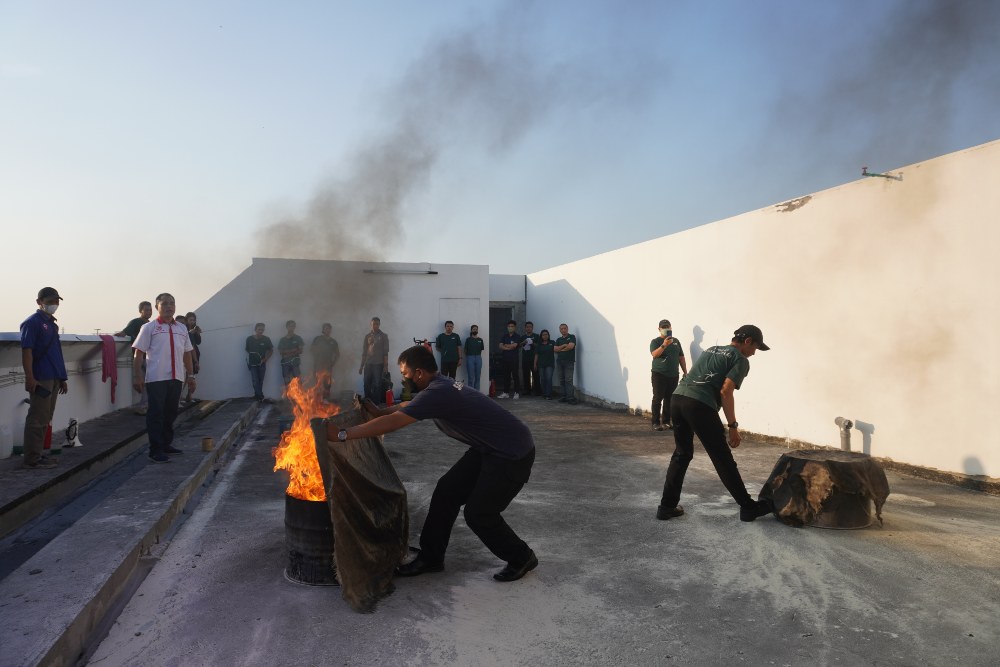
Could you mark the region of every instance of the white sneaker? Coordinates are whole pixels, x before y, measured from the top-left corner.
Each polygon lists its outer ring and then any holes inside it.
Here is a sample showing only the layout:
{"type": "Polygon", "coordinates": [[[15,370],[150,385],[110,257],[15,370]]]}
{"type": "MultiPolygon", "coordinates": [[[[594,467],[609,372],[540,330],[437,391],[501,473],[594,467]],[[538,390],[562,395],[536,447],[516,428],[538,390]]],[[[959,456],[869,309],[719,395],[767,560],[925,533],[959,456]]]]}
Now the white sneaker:
{"type": "Polygon", "coordinates": [[[504,392],[504,393],[499,394],[497,398],[500,399],[505,399],[509,398],[508,394],[504,392]]]}
{"type": "Polygon", "coordinates": [[[517,400],[518,398],[519,400],[519,395],[516,391],[513,395],[513,399],[517,400]]]}

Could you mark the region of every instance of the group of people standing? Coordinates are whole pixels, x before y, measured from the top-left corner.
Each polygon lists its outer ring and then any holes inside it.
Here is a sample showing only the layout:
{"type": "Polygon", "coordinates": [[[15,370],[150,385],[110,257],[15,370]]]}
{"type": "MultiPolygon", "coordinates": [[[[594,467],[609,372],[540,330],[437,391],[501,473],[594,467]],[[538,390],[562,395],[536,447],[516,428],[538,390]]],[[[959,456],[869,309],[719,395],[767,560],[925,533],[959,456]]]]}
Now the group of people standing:
{"type": "Polygon", "coordinates": [[[560,336],[553,341],[548,329],[542,329],[540,333],[535,334],[533,322],[525,321],[523,333],[517,333],[517,322],[511,319],[506,326],[506,332],[499,343],[503,390],[498,398],[520,399],[519,372],[523,383],[524,395],[540,396],[551,401],[554,375],[561,390],[560,402],[577,403],[573,381],[577,350],[577,340],[575,335],[570,333],[566,322],[559,325],[560,336]]]}
{"type": "MultiPolygon", "coordinates": [[[[246,338],[244,348],[254,396],[257,401],[264,401],[263,385],[268,361],[273,355],[275,347],[271,339],[265,334],[266,324],[259,322],[254,325],[254,333],[246,338]]],[[[323,397],[329,399],[333,381],[334,368],[340,357],[339,343],[332,337],[332,323],[324,323],[321,328],[321,333],[314,338],[310,347],[314,373],[323,386],[323,397]]],[[[301,377],[302,371],[301,358],[304,352],[305,342],[296,332],[297,324],[294,320],[287,320],[285,324],[286,333],[278,341],[277,349],[279,356],[283,383],[286,388],[293,379],[301,377]]]]}

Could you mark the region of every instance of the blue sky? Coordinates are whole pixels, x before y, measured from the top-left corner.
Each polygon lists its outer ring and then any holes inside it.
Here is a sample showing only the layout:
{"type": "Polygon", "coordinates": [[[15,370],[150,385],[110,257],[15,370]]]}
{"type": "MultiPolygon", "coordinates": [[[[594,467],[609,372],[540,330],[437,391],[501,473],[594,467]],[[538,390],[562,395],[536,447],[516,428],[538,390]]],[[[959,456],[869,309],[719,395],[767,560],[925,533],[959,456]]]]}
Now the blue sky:
{"type": "Polygon", "coordinates": [[[133,316],[136,302],[170,290],[183,310],[196,308],[259,255],[489,264],[494,273],[526,273],[675,232],[854,180],[862,165],[887,170],[1000,138],[1000,3],[977,1],[819,2],[717,0],[713,2],[388,2],[0,2],[0,222],[10,243],[0,266],[2,331],[14,331],[33,308],[38,287],[53,284],[66,298],[59,317],[68,332],[114,331],[133,316]]]}

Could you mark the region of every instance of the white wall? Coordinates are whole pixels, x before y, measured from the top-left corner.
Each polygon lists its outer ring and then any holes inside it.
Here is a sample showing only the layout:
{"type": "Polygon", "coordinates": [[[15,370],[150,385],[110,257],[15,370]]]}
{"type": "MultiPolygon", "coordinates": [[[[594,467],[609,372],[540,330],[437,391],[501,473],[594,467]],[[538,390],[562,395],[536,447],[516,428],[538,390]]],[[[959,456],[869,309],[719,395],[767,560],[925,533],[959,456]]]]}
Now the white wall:
{"type": "Polygon", "coordinates": [[[833,419],[839,415],[856,420],[862,430],[853,432],[854,449],[916,465],[972,475],[1000,476],[1000,449],[994,444],[991,407],[1000,402],[1000,377],[990,356],[1000,324],[995,287],[1000,281],[997,254],[1000,242],[1000,147],[999,141],[892,171],[903,179],[866,178],[797,200],[529,275],[527,293],[528,317],[545,327],[565,320],[579,337],[578,383],[585,394],[649,410],[650,390],[648,342],[656,335],[657,320],[667,317],[688,353],[730,341],[733,330],[744,322],[758,324],[772,350],[751,358],[752,371],[737,396],[737,419],[750,431],[828,446],[840,445],[833,419]]]}
{"type": "MultiPolygon", "coordinates": [[[[361,391],[361,378],[358,374],[363,336],[369,331],[371,316],[381,317],[381,327],[390,339],[390,366],[397,395],[401,384],[395,359],[402,350],[413,345],[413,337],[434,339],[444,328],[444,319],[455,320],[455,330],[464,339],[474,316],[477,322],[489,322],[489,275],[487,266],[329,261],[254,258],[251,265],[196,310],[203,333],[201,370],[197,395],[203,398],[222,398],[253,395],[245,360],[244,342],[255,322],[262,321],[275,346],[285,333],[285,320],[296,319],[298,334],[306,341],[307,351],[303,358],[303,372],[313,370],[307,346],[328,320],[333,326],[333,336],[340,344],[341,358],[335,370],[335,393],[346,390],[361,391]]],[[[275,399],[281,396],[282,385],[277,353],[267,365],[264,394],[275,399]]],[[[465,378],[465,369],[460,368],[457,379],[465,378]]],[[[483,378],[488,378],[489,368],[483,367],[483,378]]]]}
{"type": "MultiPolygon", "coordinates": [[[[52,423],[54,433],[67,427],[70,418],[75,418],[81,423],[120,408],[130,406],[138,397],[131,391],[131,350],[127,339],[120,339],[116,344],[118,379],[115,403],[111,402],[111,380],[102,383],[102,343],[98,336],[62,334],[60,340],[68,374],[68,393],[58,397],[52,423]]],[[[3,437],[10,437],[12,446],[21,446],[23,442],[23,429],[28,406],[22,402],[28,396],[24,389],[24,376],[21,361],[20,334],[11,332],[0,334],[0,432],[3,437]]]]}
{"type": "Polygon", "coordinates": [[[524,274],[494,274],[489,276],[489,300],[496,302],[521,302],[525,301],[526,291],[526,283],[524,274]]]}

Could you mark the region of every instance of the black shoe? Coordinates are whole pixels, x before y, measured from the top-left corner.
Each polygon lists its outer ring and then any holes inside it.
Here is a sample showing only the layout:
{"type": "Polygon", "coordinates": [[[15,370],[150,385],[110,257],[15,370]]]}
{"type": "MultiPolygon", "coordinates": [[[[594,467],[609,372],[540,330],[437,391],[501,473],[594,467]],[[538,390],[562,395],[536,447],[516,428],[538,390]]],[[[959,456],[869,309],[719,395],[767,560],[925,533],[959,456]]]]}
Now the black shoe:
{"type": "Polygon", "coordinates": [[[682,506],[678,505],[674,507],[667,507],[659,506],[656,513],[656,518],[659,520],[667,520],[678,517],[684,514],[684,510],[682,506]]]}
{"type": "Polygon", "coordinates": [[[741,507],[740,512],[740,520],[744,522],[751,522],[758,518],[766,515],[772,513],[774,509],[772,501],[768,499],[761,499],[746,507],[741,507]]]}
{"type": "Polygon", "coordinates": [[[564,396],[559,399],[559,402],[566,402],[569,400],[564,396]]]}
{"type": "Polygon", "coordinates": [[[661,424],[657,423],[653,423],[652,426],[652,430],[655,431],[661,431],[663,430],[663,426],[661,424]]]}
{"type": "Polygon", "coordinates": [[[574,398],[570,398],[566,400],[568,404],[574,405],[578,404],[578,400],[574,398]]]}
{"type": "Polygon", "coordinates": [[[516,566],[509,562],[500,572],[494,573],[493,578],[498,581],[505,582],[515,581],[521,578],[530,571],[534,569],[538,566],[538,561],[536,555],[531,550],[529,558],[523,565],[516,566]]]}
{"type": "Polygon", "coordinates": [[[163,451],[164,453],[169,454],[179,454],[183,453],[183,450],[176,448],[172,446],[167,446],[163,451]]]}
{"type": "Polygon", "coordinates": [[[394,572],[396,576],[406,577],[415,576],[425,573],[440,572],[444,570],[443,562],[429,562],[424,560],[418,555],[415,559],[407,563],[399,565],[394,572]]]}
{"type": "Polygon", "coordinates": [[[165,463],[169,462],[169,458],[164,454],[160,453],[154,454],[149,454],[149,458],[152,462],[157,463],[165,463]]]}

